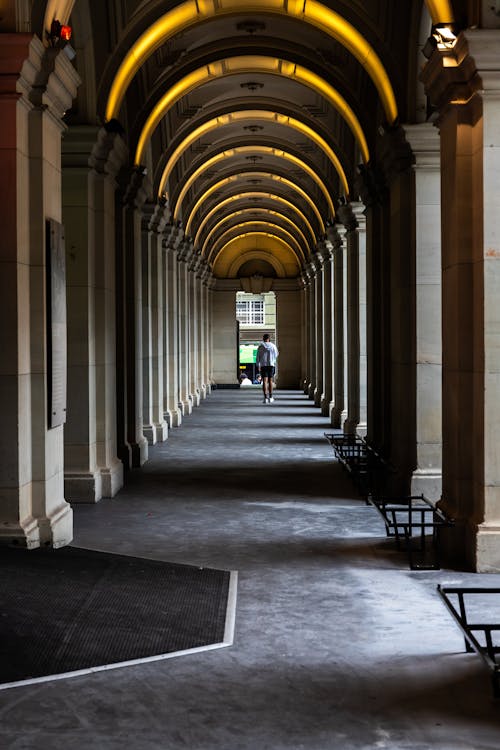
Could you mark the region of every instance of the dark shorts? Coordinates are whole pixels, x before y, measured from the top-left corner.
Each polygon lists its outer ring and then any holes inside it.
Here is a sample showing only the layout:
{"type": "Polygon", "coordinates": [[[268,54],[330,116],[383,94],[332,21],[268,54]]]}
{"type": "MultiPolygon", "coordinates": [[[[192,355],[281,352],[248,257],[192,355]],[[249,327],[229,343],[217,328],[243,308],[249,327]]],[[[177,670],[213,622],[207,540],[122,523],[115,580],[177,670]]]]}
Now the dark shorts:
{"type": "Polygon", "coordinates": [[[275,373],[275,367],[273,366],[263,366],[260,368],[260,372],[262,376],[263,377],[273,377],[275,373]]]}

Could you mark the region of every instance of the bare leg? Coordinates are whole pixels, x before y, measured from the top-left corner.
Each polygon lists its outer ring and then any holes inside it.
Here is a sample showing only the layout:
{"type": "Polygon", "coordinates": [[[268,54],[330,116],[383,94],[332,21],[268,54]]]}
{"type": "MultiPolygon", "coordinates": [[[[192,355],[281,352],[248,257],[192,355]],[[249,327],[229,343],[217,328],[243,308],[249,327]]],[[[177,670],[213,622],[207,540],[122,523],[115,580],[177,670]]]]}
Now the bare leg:
{"type": "Polygon", "coordinates": [[[267,398],[266,386],[266,382],[267,378],[263,376],[262,377],[262,386],[264,398],[267,398]]]}
{"type": "Polygon", "coordinates": [[[268,379],[268,388],[269,398],[271,398],[273,394],[273,379],[274,378],[270,377],[268,379]]]}

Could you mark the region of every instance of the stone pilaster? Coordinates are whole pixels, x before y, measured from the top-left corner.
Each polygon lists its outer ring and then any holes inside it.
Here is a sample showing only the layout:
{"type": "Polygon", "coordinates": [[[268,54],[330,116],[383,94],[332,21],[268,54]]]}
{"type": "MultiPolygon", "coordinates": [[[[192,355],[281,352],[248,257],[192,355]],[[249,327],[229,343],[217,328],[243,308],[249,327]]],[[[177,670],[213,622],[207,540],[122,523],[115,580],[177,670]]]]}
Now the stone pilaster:
{"type": "Polygon", "coordinates": [[[143,368],[143,432],[149,444],[165,441],[168,435],[168,425],[164,413],[164,356],[163,352],[164,340],[163,332],[164,324],[164,298],[163,253],[162,249],[163,231],[170,216],[170,210],[165,206],[146,202],[142,211],[142,294],[143,368]]]}
{"type": "Polygon", "coordinates": [[[123,484],[123,464],[117,457],[116,426],[115,243],[115,194],[117,173],[128,158],[126,146],[119,135],[91,126],[79,126],[70,128],[63,141],[63,218],[66,229],[67,310],[68,332],[68,409],[64,434],[65,456],[65,496],[72,502],[95,502],[104,497],[113,497],[123,484]]]}
{"type": "Polygon", "coordinates": [[[183,238],[183,230],[173,225],[171,225],[164,230],[164,248],[165,290],[166,296],[164,326],[165,356],[165,385],[164,414],[169,427],[178,427],[182,422],[182,413],[180,405],[179,374],[179,336],[178,317],[179,313],[178,292],[178,248],[183,238]]]}
{"type": "MultiPolygon", "coordinates": [[[[0,302],[2,317],[0,332],[0,403],[3,425],[0,438],[0,541],[30,547],[42,545],[63,546],[72,540],[72,509],[64,499],[63,446],[63,425],[48,428],[47,400],[48,384],[47,358],[46,219],[61,221],[61,135],[65,127],[61,119],[75,97],[79,79],[68,59],[54,50],[46,50],[38,39],[26,34],[1,34],[0,41],[2,51],[0,62],[0,199],[2,242],[0,253],[0,302]]],[[[65,363],[61,363],[63,382],[66,377],[65,363]]]]}
{"type": "Polygon", "coordinates": [[[300,274],[301,294],[301,322],[300,326],[301,334],[301,373],[299,387],[305,393],[307,392],[308,378],[308,339],[307,335],[308,329],[308,311],[309,307],[308,296],[309,292],[308,287],[308,277],[303,269],[300,274]]]}
{"type": "Polygon", "coordinates": [[[306,393],[310,399],[314,399],[314,393],[316,385],[316,353],[315,349],[316,343],[316,323],[315,319],[316,309],[316,268],[314,263],[310,261],[305,269],[309,281],[308,312],[308,381],[306,393]]]}
{"type": "Polygon", "coordinates": [[[201,389],[199,371],[199,320],[200,308],[198,271],[200,262],[200,257],[197,253],[193,251],[188,266],[189,297],[190,301],[188,313],[189,339],[190,379],[190,394],[192,398],[193,406],[199,406],[201,399],[201,389]]]}
{"type": "Polygon", "coordinates": [[[187,240],[183,240],[179,246],[178,255],[178,308],[179,330],[178,352],[179,360],[179,406],[184,416],[192,413],[193,403],[193,396],[190,390],[191,383],[190,334],[189,318],[190,310],[190,290],[188,266],[188,262],[192,254],[192,244],[187,240]]]}
{"type": "Polygon", "coordinates": [[[498,126],[500,106],[500,52],[497,31],[475,30],[461,34],[453,48],[445,51],[435,50],[421,75],[426,91],[439,111],[439,125],[441,140],[443,390],[443,506],[456,520],[456,526],[447,533],[448,552],[477,571],[500,571],[500,463],[498,455],[500,420],[500,214],[498,208],[500,161],[500,130],[498,126]]]}
{"type": "Polygon", "coordinates": [[[342,240],[337,227],[333,226],[327,229],[327,239],[331,242],[333,249],[333,339],[333,401],[330,406],[330,420],[333,427],[341,428],[341,416],[344,410],[345,401],[344,364],[344,253],[342,240]]]}
{"type": "Polygon", "coordinates": [[[142,292],[142,246],[141,227],[142,208],[147,198],[147,182],[142,168],[124,169],[119,177],[121,188],[117,226],[117,355],[118,436],[119,456],[128,468],[140,467],[148,458],[148,443],[143,433],[143,367],[142,292]]]}
{"type": "Polygon", "coordinates": [[[322,364],[323,368],[322,377],[322,390],[320,406],[322,415],[328,417],[330,413],[330,407],[333,397],[333,309],[332,305],[333,295],[333,245],[327,240],[320,243],[318,250],[322,257],[322,302],[323,310],[322,345],[322,364]]]}
{"type": "Polygon", "coordinates": [[[415,396],[416,392],[415,351],[415,239],[413,230],[415,201],[413,163],[414,157],[402,127],[395,127],[384,131],[378,143],[380,163],[383,169],[387,190],[383,198],[383,216],[386,251],[382,267],[384,296],[382,300],[382,322],[384,334],[382,345],[384,410],[381,415],[383,426],[383,446],[396,471],[391,477],[392,489],[396,494],[407,494],[410,489],[411,479],[416,461],[416,415],[415,396]]]}
{"type": "Polygon", "coordinates": [[[357,433],[363,436],[367,434],[367,287],[366,256],[366,223],[365,206],[359,202],[351,202],[351,207],[358,225],[357,232],[359,262],[358,266],[359,282],[358,290],[359,300],[359,359],[359,421],[357,427],[357,433]]]}
{"type": "Polygon", "coordinates": [[[441,199],[440,150],[439,131],[430,122],[416,125],[404,125],[406,136],[416,159],[414,164],[416,209],[415,214],[416,282],[416,465],[413,473],[411,487],[412,494],[423,494],[434,502],[440,499],[442,491],[442,369],[441,294],[441,199]]]}
{"type": "Polygon", "coordinates": [[[344,433],[352,435],[356,434],[360,418],[360,359],[359,262],[359,245],[358,224],[350,203],[338,207],[337,215],[345,230],[346,262],[346,295],[344,308],[346,313],[345,327],[346,331],[346,384],[347,396],[346,403],[347,409],[343,427],[344,433]]]}
{"type": "Polygon", "coordinates": [[[321,407],[323,391],[323,358],[324,316],[323,293],[323,257],[321,253],[316,251],[314,258],[315,276],[314,280],[315,288],[315,308],[314,312],[315,324],[315,371],[316,375],[313,396],[315,406],[321,407]]]}

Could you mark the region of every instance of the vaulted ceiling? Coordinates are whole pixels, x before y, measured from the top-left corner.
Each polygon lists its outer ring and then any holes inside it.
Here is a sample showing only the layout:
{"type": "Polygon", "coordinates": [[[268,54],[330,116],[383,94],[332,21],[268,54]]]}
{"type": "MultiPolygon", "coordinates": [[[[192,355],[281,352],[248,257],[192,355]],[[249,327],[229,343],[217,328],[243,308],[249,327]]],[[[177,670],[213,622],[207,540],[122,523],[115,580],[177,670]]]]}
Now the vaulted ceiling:
{"type": "MultiPolygon", "coordinates": [[[[335,205],[345,198],[357,199],[355,184],[359,164],[376,160],[379,127],[415,121],[418,97],[418,50],[423,28],[428,35],[431,21],[423,1],[341,0],[186,0],[182,2],[116,0],[104,4],[95,0],[74,0],[71,19],[77,56],[75,62],[84,82],[69,123],[117,121],[124,131],[132,162],[147,169],[153,198],[168,203],[173,217],[219,277],[235,277],[260,271],[280,277],[297,277],[335,216],[335,205]]],[[[433,0],[426,3],[432,13],[445,12],[450,3],[433,0]]]]}

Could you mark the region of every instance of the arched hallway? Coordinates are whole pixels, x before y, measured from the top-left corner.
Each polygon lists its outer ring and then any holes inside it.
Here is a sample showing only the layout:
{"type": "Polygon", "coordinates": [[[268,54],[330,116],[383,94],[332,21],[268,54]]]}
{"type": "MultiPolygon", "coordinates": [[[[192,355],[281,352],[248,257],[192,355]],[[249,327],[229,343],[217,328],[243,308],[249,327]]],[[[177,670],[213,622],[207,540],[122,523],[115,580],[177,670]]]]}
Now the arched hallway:
{"type": "Polygon", "coordinates": [[[216,390],[167,441],[153,447],[150,460],[140,471],[132,472],[123,491],[114,498],[75,508],[75,545],[125,554],[239,571],[235,644],[226,649],[29,687],[0,692],[1,744],[7,750],[37,747],[112,750],[123,747],[144,750],[187,747],[191,750],[369,750],[376,748],[395,750],[497,750],[500,722],[487,675],[476,655],[465,655],[462,640],[434,592],[437,581],[499,582],[500,576],[441,572],[409,573],[406,560],[386,541],[379,517],[354,494],[322,434],[330,424],[300,391],[278,391],[274,405],[262,405],[258,389],[216,390]]]}

